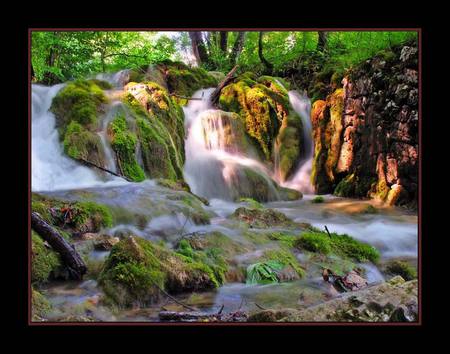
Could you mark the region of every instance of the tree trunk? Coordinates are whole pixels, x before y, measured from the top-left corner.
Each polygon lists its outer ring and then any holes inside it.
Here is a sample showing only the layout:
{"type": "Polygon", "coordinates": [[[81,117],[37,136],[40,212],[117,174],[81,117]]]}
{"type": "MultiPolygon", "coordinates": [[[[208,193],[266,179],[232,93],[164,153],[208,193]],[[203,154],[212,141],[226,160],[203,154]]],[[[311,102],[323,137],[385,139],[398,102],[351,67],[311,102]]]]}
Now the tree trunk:
{"type": "Polygon", "coordinates": [[[239,32],[237,37],[234,43],[231,54],[230,55],[230,64],[235,65],[239,56],[242,51],[244,45],[246,32],[239,32]]]}
{"type": "Polygon", "coordinates": [[[233,76],[238,67],[238,65],[237,65],[233,67],[233,68],[226,76],[211,95],[210,98],[212,105],[216,105],[219,100],[221,90],[233,80],[234,80],[234,76],[233,76]]]}
{"type": "Polygon", "coordinates": [[[228,36],[228,31],[220,31],[220,47],[221,51],[225,53],[227,52],[228,36]]]}
{"type": "Polygon", "coordinates": [[[269,62],[266,59],[263,55],[263,44],[262,42],[263,32],[259,32],[258,49],[258,53],[260,60],[263,64],[265,67],[268,74],[271,74],[273,70],[273,65],[269,62]]]}
{"type": "Polygon", "coordinates": [[[58,231],[48,224],[42,218],[38,213],[32,211],[31,218],[31,223],[32,227],[44,240],[48,242],[53,249],[60,254],[62,260],[68,269],[71,278],[77,280],[81,280],[83,276],[86,272],[87,268],[83,260],[71,244],[70,244],[62,237],[58,231]]]}
{"type": "Polygon", "coordinates": [[[198,65],[200,66],[203,63],[207,63],[208,61],[208,57],[205,46],[202,39],[201,32],[189,32],[190,40],[191,38],[192,49],[198,65]]]}
{"type": "Polygon", "coordinates": [[[327,41],[328,33],[324,31],[318,31],[318,36],[317,51],[324,52],[327,50],[327,41]]]}

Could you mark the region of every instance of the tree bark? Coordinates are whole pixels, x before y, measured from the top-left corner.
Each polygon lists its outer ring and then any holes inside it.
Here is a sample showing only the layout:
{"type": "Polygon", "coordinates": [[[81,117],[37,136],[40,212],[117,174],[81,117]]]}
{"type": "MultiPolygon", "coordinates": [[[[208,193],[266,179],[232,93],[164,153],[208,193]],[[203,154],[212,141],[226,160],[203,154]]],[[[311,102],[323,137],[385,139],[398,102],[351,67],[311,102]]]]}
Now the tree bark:
{"type": "Polygon", "coordinates": [[[235,65],[239,56],[242,51],[244,45],[246,32],[239,32],[237,37],[234,43],[231,54],[230,55],[230,64],[235,65]]]}
{"type": "Polygon", "coordinates": [[[83,276],[86,272],[87,268],[83,260],[71,244],[66,241],[60,234],[60,233],[47,223],[42,218],[38,213],[32,211],[31,218],[31,223],[32,227],[44,240],[48,242],[53,249],[60,254],[62,260],[68,269],[71,278],[77,280],[81,280],[83,276]]]}
{"type": "Polygon", "coordinates": [[[228,36],[228,31],[220,31],[220,47],[221,51],[225,53],[227,52],[228,36]]]}
{"type": "Polygon", "coordinates": [[[190,40],[191,38],[192,49],[198,65],[200,66],[203,63],[207,63],[208,61],[208,57],[206,49],[202,39],[201,32],[189,32],[190,40]]]}
{"type": "Polygon", "coordinates": [[[233,67],[233,68],[226,76],[211,95],[211,104],[216,105],[219,100],[220,94],[222,89],[236,77],[233,76],[238,67],[238,65],[237,65],[233,67]]]}
{"type": "Polygon", "coordinates": [[[328,33],[324,31],[318,31],[318,36],[317,51],[323,52],[327,50],[327,41],[328,33]]]}
{"type": "Polygon", "coordinates": [[[267,60],[263,55],[263,45],[262,41],[263,35],[263,31],[259,32],[258,49],[258,54],[261,62],[262,62],[266,69],[269,75],[273,70],[273,65],[269,62],[267,60]]]}

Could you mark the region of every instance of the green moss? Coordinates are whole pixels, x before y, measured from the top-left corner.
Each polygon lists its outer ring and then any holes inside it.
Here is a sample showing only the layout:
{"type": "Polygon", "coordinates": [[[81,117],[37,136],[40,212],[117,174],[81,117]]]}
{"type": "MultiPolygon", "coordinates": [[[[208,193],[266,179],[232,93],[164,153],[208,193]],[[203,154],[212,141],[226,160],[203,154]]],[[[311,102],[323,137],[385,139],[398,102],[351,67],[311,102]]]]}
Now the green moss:
{"type": "Polygon", "coordinates": [[[333,194],[337,196],[344,197],[350,197],[354,196],[354,186],[355,176],[354,174],[350,174],[341,180],[336,187],[333,194]]]}
{"type": "Polygon", "coordinates": [[[100,138],[98,135],[86,129],[80,124],[75,121],[71,121],[68,126],[63,141],[64,151],[68,156],[77,160],[82,159],[86,160],[100,166],[105,166],[105,160],[104,153],[100,138]]]}
{"type": "Polygon", "coordinates": [[[297,239],[299,238],[299,236],[291,234],[291,233],[276,231],[278,232],[273,232],[267,233],[267,237],[268,236],[270,240],[274,240],[278,241],[284,246],[288,248],[293,248],[297,239]]]}
{"type": "Polygon", "coordinates": [[[202,88],[216,87],[219,81],[202,68],[192,68],[180,62],[173,62],[167,61],[161,65],[166,74],[166,80],[169,91],[182,96],[190,97],[196,91],[202,88]]]}
{"type": "Polygon", "coordinates": [[[417,278],[417,272],[415,268],[414,268],[405,261],[394,260],[394,261],[389,262],[386,267],[386,271],[391,274],[394,275],[399,275],[407,281],[412,280],[417,278]]]}
{"type": "Polygon", "coordinates": [[[275,261],[285,266],[290,266],[298,275],[301,278],[305,276],[305,270],[301,267],[296,258],[292,252],[286,249],[282,248],[283,249],[277,249],[269,250],[265,251],[263,258],[268,261],[275,261]]]}
{"type": "Polygon", "coordinates": [[[374,214],[378,213],[378,209],[371,205],[368,205],[362,212],[362,213],[367,214],[374,214]]]}
{"type": "Polygon", "coordinates": [[[310,201],[313,203],[323,203],[325,199],[323,199],[325,198],[321,196],[317,196],[315,197],[310,201]]]}
{"type": "Polygon", "coordinates": [[[32,283],[39,284],[47,282],[58,270],[61,267],[62,263],[59,255],[51,249],[46,247],[43,240],[32,230],[32,256],[31,275],[31,279],[32,283]]]}
{"type": "Polygon", "coordinates": [[[197,291],[217,287],[219,283],[214,274],[213,270],[205,264],[198,262],[191,258],[171,251],[159,245],[137,237],[130,237],[121,241],[114,246],[99,277],[99,283],[111,301],[120,306],[130,307],[134,304],[146,305],[155,301],[159,298],[159,288],[173,293],[184,291],[197,291]]]}
{"type": "Polygon", "coordinates": [[[128,129],[127,123],[124,115],[119,114],[110,125],[110,129],[112,133],[111,146],[114,151],[115,151],[119,168],[123,175],[134,181],[139,182],[145,179],[145,173],[139,165],[135,155],[137,139],[135,134],[128,129]]]}
{"type": "Polygon", "coordinates": [[[325,232],[308,232],[303,233],[295,243],[295,247],[309,251],[327,255],[332,253],[341,256],[356,260],[361,262],[368,261],[377,262],[380,256],[380,254],[378,250],[372,246],[356,240],[345,234],[341,234],[331,233],[331,237],[325,232]]]}
{"type": "Polygon", "coordinates": [[[174,181],[172,180],[160,178],[156,180],[157,184],[159,185],[173,190],[190,192],[190,188],[188,184],[183,180],[174,181]]]}
{"type": "MultiPolygon", "coordinates": [[[[59,228],[63,227],[75,232],[97,232],[103,227],[111,227],[113,223],[113,219],[111,211],[104,205],[89,201],[81,202],[72,202],[44,197],[37,194],[33,193],[32,198],[32,211],[38,212],[46,222],[59,228]]],[[[64,230],[58,230],[65,236],[64,230]]]]}
{"type": "Polygon", "coordinates": [[[95,129],[97,122],[97,118],[101,110],[101,105],[107,102],[107,99],[102,90],[94,81],[90,80],[86,81],[79,80],[70,83],[60,90],[53,100],[50,109],[55,115],[58,127],[62,127],[64,132],[65,128],[70,122],[74,121],[89,129],[95,129]]]}
{"type": "Polygon", "coordinates": [[[32,313],[32,321],[40,321],[46,317],[50,311],[51,311],[52,307],[49,301],[38,291],[32,287],[31,309],[32,313]]]}
{"type": "Polygon", "coordinates": [[[242,202],[247,204],[249,208],[254,209],[263,209],[264,207],[262,204],[252,198],[241,198],[240,197],[239,202],[243,203],[242,202]]]}

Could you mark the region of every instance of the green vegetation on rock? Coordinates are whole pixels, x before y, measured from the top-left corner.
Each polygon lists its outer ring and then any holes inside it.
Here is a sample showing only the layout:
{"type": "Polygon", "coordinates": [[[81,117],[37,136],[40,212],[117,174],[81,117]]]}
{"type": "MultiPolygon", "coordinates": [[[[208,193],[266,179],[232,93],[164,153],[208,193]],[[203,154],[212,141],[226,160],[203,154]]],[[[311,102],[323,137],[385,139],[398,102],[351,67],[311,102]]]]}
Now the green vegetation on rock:
{"type": "Polygon", "coordinates": [[[297,248],[313,252],[317,252],[325,255],[334,254],[362,262],[366,261],[377,262],[380,256],[380,254],[378,250],[372,246],[356,240],[345,234],[330,233],[331,237],[325,232],[304,232],[296,242],[295,245],[297,248]]]}
{"type": "Polygon", "coordinates": [[[395,260],[394,261],[390,261],[386,266],[386,271],[391,274],[394,275],[399,275],[404,279],[407,281],[412,280],[417,278],[417,270],[405,261],[395,260]]]}
{"type": "Polygon", "coordinates": [[[31,273],[31,279],[32,283],[40,284],[47,282],[52,275],[55,275],[62,264],[59,254],[52,250],[51,248],[47,247],[43,240],[32,230],[32,248],[31,252],[32,256],[31,273]]]}

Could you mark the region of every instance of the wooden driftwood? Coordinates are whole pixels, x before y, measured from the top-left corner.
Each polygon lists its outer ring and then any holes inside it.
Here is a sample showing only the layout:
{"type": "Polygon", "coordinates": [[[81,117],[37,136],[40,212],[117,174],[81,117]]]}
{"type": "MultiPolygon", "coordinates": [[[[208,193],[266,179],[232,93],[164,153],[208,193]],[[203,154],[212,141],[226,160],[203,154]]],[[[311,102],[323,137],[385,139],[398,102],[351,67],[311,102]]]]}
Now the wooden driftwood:
{"type": "Polygon", "coordinates": [[[235,79],[234,74],[236,71],[238,67],[238,65],[237,65],[232,68],[232,69],[225,77],[218,86],[213,92],[210,99],[212,104],[215,105],[218,103],[221,91],[221,90],[233,80],[235,79]]]}
{"type": "Polygon", "coordinates": [[[38,213],[32,211],[31,218],[31,226],[54,250],[60,254],[61,258],[68,270],[71,278],[77,280],[81,280],[87,269],[86,265],[81,257],[71,244],[65,240],[63,236],[54,228],[47,223],[38,213]]]}
{"type": "Polygon", "coordinates": [[[97,165],[89,161],[79,158],[81,159],[75,159],[78,161],[86,165],[94,167],[110,174],[115,176],[120,177],[128,181],[128,182],[132,182],[132,180],[131,180],[125,176],[116,173],[112,171],[97,165]]]}

